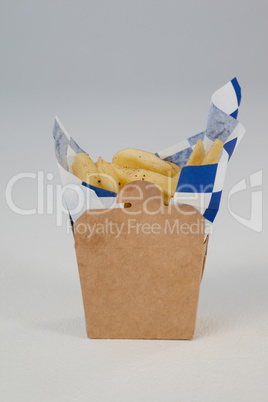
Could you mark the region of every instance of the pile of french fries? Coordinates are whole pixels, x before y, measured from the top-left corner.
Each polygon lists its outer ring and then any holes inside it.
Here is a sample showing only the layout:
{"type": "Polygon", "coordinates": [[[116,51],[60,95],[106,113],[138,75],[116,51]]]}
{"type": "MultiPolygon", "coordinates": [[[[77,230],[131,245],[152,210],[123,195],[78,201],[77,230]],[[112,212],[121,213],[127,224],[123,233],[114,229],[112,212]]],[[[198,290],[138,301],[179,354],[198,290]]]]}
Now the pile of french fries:
{"type": "MultiPolygon", "coordinates": [[[[96,163],[85,153],[78,153],[72,166],[73,172],[79,179],[93,186],[108,190],[112,192],[117,193],[125,184],[138,180],[145,180],[156,185],[161,191],[165,205],[168,205],[176,190],[181,168],[176,164],[163,160],[152,153],[132,148],[127,148],[116,153],[113,157],[112,162],[108,162],[99,157],[96,163]]],[[[199,139],[188,160],[186,166],[208,165],[218,163],[223,145],[222,140],[216,139],[206,155],[202,140],[199,139]]]]}

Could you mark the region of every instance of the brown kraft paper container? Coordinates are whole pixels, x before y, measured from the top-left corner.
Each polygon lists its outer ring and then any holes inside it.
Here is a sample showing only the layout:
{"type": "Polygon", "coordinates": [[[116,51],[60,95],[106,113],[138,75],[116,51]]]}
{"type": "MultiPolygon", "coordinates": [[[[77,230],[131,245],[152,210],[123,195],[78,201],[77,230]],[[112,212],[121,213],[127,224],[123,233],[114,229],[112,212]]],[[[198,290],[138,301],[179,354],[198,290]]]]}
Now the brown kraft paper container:
{"type": "Polygon", "coordinates": [[[207,252],[208,236],[204,242],[205,218],[190,205],[176,206],[164,206],[159,190],[152,184],[145,181],[137,181],[124,186],[117,196],[117,202],[131,203],[130,208],[120,208],[101,210],[87,210],[74,224],[74,238],[86,320],[88,338],[151,339],[192,339],[195,331],[199,292],[207,252]],[[113,230],[105,230],[110,224],[122,229],[120,235],[113,230]],[[90,232],[89,228],[99,228],[90,232]]]}

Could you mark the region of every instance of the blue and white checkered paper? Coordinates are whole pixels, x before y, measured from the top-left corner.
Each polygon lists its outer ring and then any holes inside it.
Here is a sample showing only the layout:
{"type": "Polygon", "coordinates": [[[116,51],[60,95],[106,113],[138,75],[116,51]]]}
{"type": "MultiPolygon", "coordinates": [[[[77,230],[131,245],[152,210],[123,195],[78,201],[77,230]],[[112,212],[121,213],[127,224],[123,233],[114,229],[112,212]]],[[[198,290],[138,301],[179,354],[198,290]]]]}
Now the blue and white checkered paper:
{"type": "MultiPolygon", "coordinates": [[[[170,201],[172,205],[188,204],[194,206],[209,222],[213,222],[219,209],[227,166],[231,157],[244,134],[245,130],[241,123],[237,121],[238,110],[241,102],[241,90],[236,77],[214,93],[211,100],[206,130],[168,148],[156,153],[160,158],[177,164],[182,168],[177,187],[174,197],[170,201]],[[199,166],[185,166],[187,161],[199,138],[203,141],[206,153],[210,149],[215,139],[219,138],[225,143],[218,164],[199,166]]],[[[63,127],[57,117],[54,124],[53,135],[55,142],[55,150],[63,185],[63,196],[72,221],[76,220],[88,209],[99,209],[123,207],[123,205],[115,202],[116,194],[87,184],[76,177],[72,172],[72,164],[77,153],[84,152],[63,127]]]]}

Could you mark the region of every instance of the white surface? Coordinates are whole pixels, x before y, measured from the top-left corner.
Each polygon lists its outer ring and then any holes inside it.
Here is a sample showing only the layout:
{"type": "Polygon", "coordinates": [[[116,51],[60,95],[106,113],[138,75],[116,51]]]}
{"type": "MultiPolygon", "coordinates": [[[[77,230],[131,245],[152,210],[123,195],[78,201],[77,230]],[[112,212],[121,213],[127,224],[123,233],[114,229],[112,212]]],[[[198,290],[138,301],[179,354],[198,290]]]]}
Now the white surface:
{"type": "Polygon", "coordinates": [[[196,334],[193,341],[89,340],[86,336],[81,295],[72,237],[65,234],[63,228],[56,228],[53,223],[54,217],[28,217],[32,233],[23,239],[23,218],[17,220],[19,239],[15,235],[16,249],[1,272],[0,291],[1,302],[0,334],[0,399],[4,401],[116,401],[120,400],[143,401],[216,401],[263,401],[267,400],[267,337],[268,333],[267,318],[267,267],[256,262],[248,246],[258,235],[249,231],[242,244],[233,240],[240,238],[245,229],[232,221],[230,216],[225,223],[219,217],[218,229],[210,240],[207,264],[201,288],[196,334]],[[226,254],[220,244],[225,238],[224,232],[220,233],[230,223],[235,238],[225,239],[226,254]]]}

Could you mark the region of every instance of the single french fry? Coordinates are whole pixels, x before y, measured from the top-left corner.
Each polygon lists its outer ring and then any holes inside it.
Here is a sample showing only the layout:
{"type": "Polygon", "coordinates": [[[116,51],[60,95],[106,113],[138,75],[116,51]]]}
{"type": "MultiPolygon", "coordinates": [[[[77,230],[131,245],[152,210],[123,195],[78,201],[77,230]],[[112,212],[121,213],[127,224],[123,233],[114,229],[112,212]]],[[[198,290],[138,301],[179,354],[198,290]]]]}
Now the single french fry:
{"type": "Polygon", "coordinates": [[[165,205],[169,205],[170,199],[173,198],[176,190],[179,179],[180,174],[180,170],[176,175],[171,178],[171,191],[168,193],[163,193],[164,203],[165,205]]]}
{"type": "Polygon", "coordinates": [[[203,165],[215,164],[218,163],[222,149],[224,144],[220,139],[216,139],[208,152],[205,156],[202,162],[202,166],[203,165]]]}
{"type": "Polygon", "coordinates": [[[149,152],[136,149],[132,148],[128,148],[120,151],[115,154],[113,158],[113,163],[123,167],[138,169],[138,168],[148,170],[170,177],[172,177],[180,171],[180,167],[173,163],[165,161],[160,158],[154,154],[149,152]]]}
{"type": "Polygon", "coordinates": [[[198,139],[198,140],[188,160],[186,164],[186,166],[190,166],[201,165],[204,157],[205,157],[205,151],[203,143],[201,139],[198,139]]]}
{"type": "Polygon", "coordinates": [[[180,173],[179,171],[174,177],[168,177],[159,173],[143,169],[136,169],[133,173],[129,175],[129,182],[140,180],[144,180],[154,184],[158,187],[161,192],[164,199],[165,204],[167,205],[169,204],[169,200],[173,197],[176,190],[177,185],[180,173]]]}
{"type": "Polygon", "coordinates": [[[97,168],[95,164],[89,156],[85,153],[79,153],[75,156],[75,160],[72,165],[73,173],[81,180],[91,185],[102,188],[101,183],[101,181],[97,168]]]}
{"type": "Polygon", "coordinates": [[[112,165],[119,179],[120,185],[123,186],[130,182],[130,176],[135,170],[136,169],[130,168],[125,168],[117,165],[113,163],[112,164],[112,165]]]}
{"type": "Polygon", "coordinates": [[[100,175],[101,182],[104,189],[114,192],[118,192],[122,186],[122,183],[121,183],[112,163],[106,162],[103,158],[99,157],[96,163],[97,168],[100,175]]]}
{"type": "Polygon", "coordinates": [[[103,173],[99,173],[100,181],[101,179],[101,184],[102,188],[111,192],[118,193],[119,189],[118,180],[116,180],[110,175],[103,173]]]}

